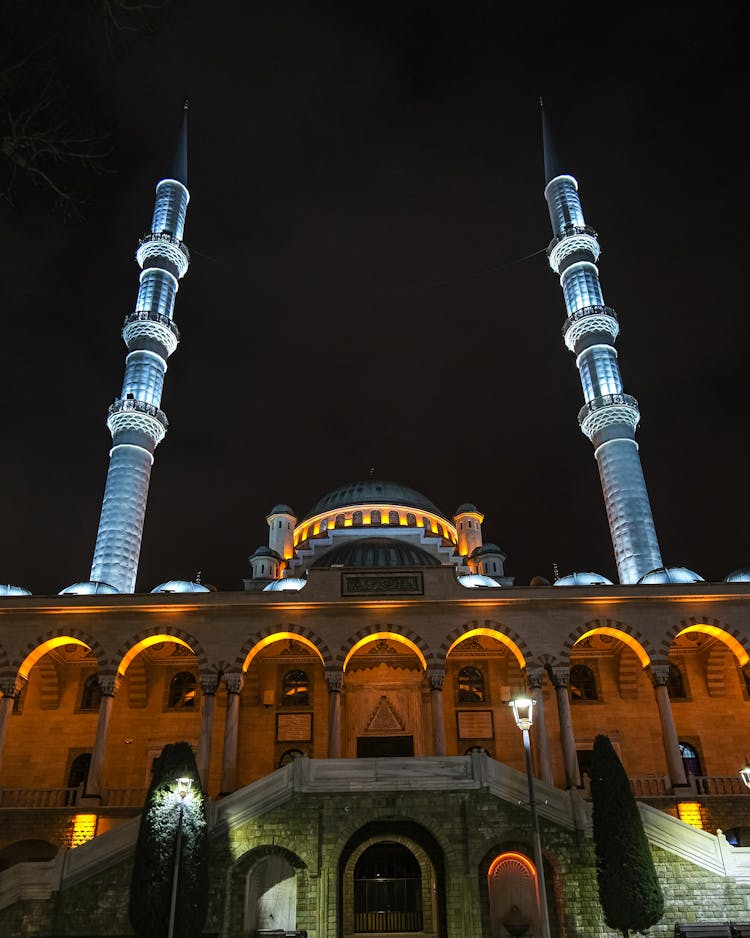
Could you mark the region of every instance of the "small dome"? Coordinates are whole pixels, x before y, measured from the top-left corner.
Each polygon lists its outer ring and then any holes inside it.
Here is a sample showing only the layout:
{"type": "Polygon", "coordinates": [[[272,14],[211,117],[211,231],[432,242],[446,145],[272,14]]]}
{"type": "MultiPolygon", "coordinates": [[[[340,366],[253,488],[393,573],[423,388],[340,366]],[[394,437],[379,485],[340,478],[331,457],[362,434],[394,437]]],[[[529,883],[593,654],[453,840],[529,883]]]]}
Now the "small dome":
{"type": "Polygon", "coordinates": [[[475,505],[471,503],[463,503],[455,510],[454,517],[455,517],[464,513],[479,513],[479,511],[475,505]]]}
{"type": "Polygon", "coordinates": [[[303,521],[316,515],[337,509],[370,504],[394,505],[426,511],[448,520],[444,514],[425,496],[408,486],[390,481],[369,478],[343,486],[320,499],[306,514],[303,521]]]}
{"type": "Polygon", "coordinates": [[[276,504],[269,513],[269,516],[280,514],[289,515],[296,518],[296,514],[294,510],[289,505],[285,504],[276,504]]]}
{"type": "Polygon", "coordinates": [[[256,550],[249,558],[251,562],[254,558],[269,557],[280,562],[283,559],[280,554],[268,546],[266,545],[261,545],[256,550]]]}
{"type": "Polygon", "coordinates": [[[264,587],[263,591],[298,591],[304,588],[307,582],[307,579],[296,577],[287,578],[275,580],[264,587]]]}
{"type": "Polygon", "coordinates": [[[209,588],[201,584],[189,581],[179,580],[171,580],[163,583],[151,590],[152,593],[195,593],[212,592],[209,588]]]}
{"type": "Polygon", "coordinates": [[[591,572],[576,572],[559,578],[555,581],[554,586],[586,586],[613,585],[612,581],[600,574],[591,572]]]}
{"type": "Polygon", "coordinates": [[[536,575],[531,580],[529,585],[534,588],[539,587],[546,587],[552,585],[548,579],[544,576],[536,575]]]}
{"type": "Polygon", "coordinates": [[[736,570],[727,575],[724,581],[729,583],[740,582],[750,582],[750,567],[745,567],[736,570]]]}
{"type": "Polygon", "coordinates": [[[73,595],[118,594],[120,591],[109,584],[99,581],[88,581],[74,584],[62,590],[58,595],[73,595]]]}
{"type": "Polygon", "coordinates": [[[457,577],[459,583],[466,588],[493,587],[500,587],[501,585],[498,581],[488,576],[479,574],[469,574],[467,575],[461,575],[457,577]]]}
{"type": "Polygon", "coordinates": [[[358,568],[378,568],[424,566],[441,566],[440,561],[433,555],[409,541],[384,538],[353,538],[329,550],[313,563],[313,568],[328,568],[334,566],[340,566],[358,568]]]}
{"type": "Polygon", "coordinates": [[[19,586],[8,584],[0,584],[0,596],[25,596],[32,595],[31,592],[19,586]]]}
{"type": "Polygon", "coordinates": [[[640,585],[655,584],[684,584],[704,581],[700,575],[689,569],[684,567],[661,567],[647,573],[636,582],[640,585]]]}
{"type": "Polygon", "coordinates": [[[472,558],[483,556],[494,556],[498,555],[504,558],[507,557],[505,553],[498,545],[488,542],[474,549],[471,554],[472,558]]]}

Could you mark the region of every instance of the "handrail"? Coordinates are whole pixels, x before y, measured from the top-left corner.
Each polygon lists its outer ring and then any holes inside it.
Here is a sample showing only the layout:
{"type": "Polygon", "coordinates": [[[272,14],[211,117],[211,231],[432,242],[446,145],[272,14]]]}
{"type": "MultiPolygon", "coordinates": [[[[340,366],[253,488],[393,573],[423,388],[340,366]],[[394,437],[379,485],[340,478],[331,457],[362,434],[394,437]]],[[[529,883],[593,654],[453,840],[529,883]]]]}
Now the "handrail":
{"type": "Polygon", "coordinates": [[[614,405],[623,405],[638,410],[638,403],[636,398],[630,395],[622,393],[601,395],[596,397],[584,405],[580,410],[578,416],[578,421],[581,425],[587,417],[594,412],[602,408],[614,405]]]}

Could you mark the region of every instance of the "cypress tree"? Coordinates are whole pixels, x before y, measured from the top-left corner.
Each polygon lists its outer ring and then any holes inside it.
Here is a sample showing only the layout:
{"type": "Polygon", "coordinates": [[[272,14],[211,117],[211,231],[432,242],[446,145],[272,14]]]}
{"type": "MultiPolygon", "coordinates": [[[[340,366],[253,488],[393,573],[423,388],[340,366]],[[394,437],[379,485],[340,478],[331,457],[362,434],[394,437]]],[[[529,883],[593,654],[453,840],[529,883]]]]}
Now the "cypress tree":
{"type": "Polygon", "coordinates": [[[606,923],[611,928],[619,930],[625,938],[632,932],[644,932],[663,918],[664,900],[636,801],[623,767],[608,737],[600,734],[595,738],[591,767],[591,791],[593,806],[593,834],[596,854],[599,897],[606,923]]]}
{"type": "Polygon", "coordinates": [[[163,938],[167,935],[181,799],[176,791],[178,777],[192,778],[192,788],[184,803],[182,825],[182,839],[174,932],[175,938],[199,938],[205,921],[208,902],[208,846],[206,808],[200,779],[192,750],[187,742],[166,745],[154,764],[152,781],[147,794],[136,846],[131,884],[129,913],[131,925],[139,938],[163,938]]]}

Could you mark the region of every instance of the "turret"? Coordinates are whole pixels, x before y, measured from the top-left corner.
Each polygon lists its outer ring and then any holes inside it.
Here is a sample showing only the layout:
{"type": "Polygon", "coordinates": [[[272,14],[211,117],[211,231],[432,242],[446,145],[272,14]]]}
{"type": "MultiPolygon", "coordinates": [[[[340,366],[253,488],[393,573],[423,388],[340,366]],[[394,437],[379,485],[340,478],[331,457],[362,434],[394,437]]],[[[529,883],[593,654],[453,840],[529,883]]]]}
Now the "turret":
{"type": "Polygon", "coordinates": [[[464,503],[457,508],[453,519],[456,527],[458,539],[457,551],[460,556],[465,558],[472,554],[476,549],[482,546],[482,535],[481,526],[485,516],[472,503],[464,503]]]}
{"type": "Polygon", "coordinates": [[[275,506],[266,518],[269,528],[269,547],[285,560],[292,558],[294,554],[294,531],[297,519],[293,510],[290,506],[283,504],[275,506]]]}
{"type": "Polygon", "coordinates": [[[647,572],[662,566],[662,562],[635,436],[640,414],[637,401],[624,391],[614,344],[619,332],[618,318],[614,310],[605,304],[597,266],[600,250],[597,232],[586,224],[575,178],[565,171],[555,152],[546,116],[542,110],[546,186],[544,190],[554,235],[547,251],[551,269],[559,275],[568,315],[562,331],[566,346],[575,355],[583,390],[584,404],[579,413],[580,428],[593,445],[601,482],[620,582],[627,584],[635,583],[647,572]]]}
{"type": "Polygon", "coordinates": [[[175,299],[180,281],[189,267],[189,253],[182,239],[189,196],[187,185],[187,113],[185,109],[173,164],[169,175],[157,183],[154,211],[150,231],[140,239],[135,258],[142,269],[135,311],[125,318],[122,334],[127,350],[125,372],[121,393],[110,407],[107,422],[112,438],[109,466],[90,580],[107,584],[124,593],[133,593],[135,586],[150,477],[156,448],[166,434],[168,420],[160,405],[167,360],[177,347],[179,332],[173,318],[175,299]]]}

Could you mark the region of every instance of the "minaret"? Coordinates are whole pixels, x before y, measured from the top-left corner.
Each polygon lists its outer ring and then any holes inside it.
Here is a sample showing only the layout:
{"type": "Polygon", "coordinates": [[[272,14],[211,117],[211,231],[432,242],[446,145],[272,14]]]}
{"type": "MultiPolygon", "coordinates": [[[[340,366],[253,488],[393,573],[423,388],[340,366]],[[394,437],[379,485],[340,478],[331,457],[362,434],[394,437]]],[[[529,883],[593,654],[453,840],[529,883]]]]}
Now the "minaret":
{"type": "Polygon", "coordinates": [[[189,252],[182,240],[189,194],[187,187],[187,102],[170,176],[158,181],[151,230],[140,239],[135,258],[142,269],[135,311],[125,318],[122,333],[128,351],[121,394],[109,408],[107,423],[113,442],[90,580],[108,583],[123,593],[133,593],[135,586],[149,484],[155,449],[164,437],[168,426],[167,418],[160,406],[167,359],[178,346],[179,332],[172,318],[178,283],[189,267],[189,252]]]}
{"type": "Polygon", "coordinates": [[[547,250],[550,266],[559,275],[568,314],[563,330],[565,345],[575,354],[585,402],[578,415],[581,430],[591,441],[598,466],[620,582],[631,585],[650,570],[663,566],[635,436],[640,416],[637,400],[624,392],[614,343],[619,332],[616,312],[605,304],[596,264],[600,251],[597,233],[585,223],[575,177],[563,171],[554,151],[546,115],[542,110],[546,188],[545,192],[554,236],[547,250]]]}

